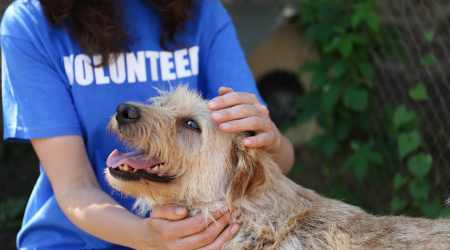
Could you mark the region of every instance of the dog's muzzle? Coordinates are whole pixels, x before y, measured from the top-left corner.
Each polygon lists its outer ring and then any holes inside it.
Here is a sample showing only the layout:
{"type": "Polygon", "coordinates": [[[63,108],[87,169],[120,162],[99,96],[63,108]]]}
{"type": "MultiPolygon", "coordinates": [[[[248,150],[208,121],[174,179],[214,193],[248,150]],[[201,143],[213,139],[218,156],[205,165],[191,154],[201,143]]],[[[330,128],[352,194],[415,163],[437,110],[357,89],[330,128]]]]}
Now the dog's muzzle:
{"type": "Polygon", "coordinates": [[[141,113],[140,109],[132,105],[125,103],[121,103],[123,104],[119,104],[116,110],[117,111],[116,118],[117,121],[119,125],[125,125],[131,122],[133,122],[137,121],[141,117],[141,113]]]}

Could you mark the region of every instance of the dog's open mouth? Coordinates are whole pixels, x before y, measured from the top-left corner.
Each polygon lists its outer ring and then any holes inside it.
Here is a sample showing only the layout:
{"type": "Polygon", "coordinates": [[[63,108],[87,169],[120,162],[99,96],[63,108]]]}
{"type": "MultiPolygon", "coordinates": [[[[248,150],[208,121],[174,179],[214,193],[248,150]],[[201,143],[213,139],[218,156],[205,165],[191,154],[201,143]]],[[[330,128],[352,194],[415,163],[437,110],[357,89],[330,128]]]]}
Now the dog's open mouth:
{"type": "Polygon", "coordinates": [[[168,171],[164,171],[164,163],[155,158],[148,159],[144,154],[140,152],[122,153],[115,149],[110,155],[107,160],[107,166],[109,167],[109,171],[112,176],[118,179],[128,181],[138,181],[142,179],[157,182],[169,182],[174,179],[174,176],[170,176],[168,171]]]}

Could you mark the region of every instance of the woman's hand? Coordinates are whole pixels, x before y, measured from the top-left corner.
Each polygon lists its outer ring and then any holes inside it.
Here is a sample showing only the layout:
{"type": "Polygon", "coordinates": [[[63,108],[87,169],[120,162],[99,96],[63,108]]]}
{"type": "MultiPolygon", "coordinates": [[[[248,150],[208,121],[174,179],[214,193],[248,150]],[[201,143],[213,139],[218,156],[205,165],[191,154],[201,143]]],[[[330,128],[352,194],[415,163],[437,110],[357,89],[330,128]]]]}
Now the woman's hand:
{"type": "Polygon", "coordinates": [[[282,135],[270,118],[268,108],[262,105],[254,94],[243,92],[234,92],[232,88],[222,87],[219,90],[219,96],[209,101],[207,106],[210,110],[214,111],[211,116],[213,121],[220,124],[219,129],[224,132],[250,131],[254,131],[256,135],[244,139],[243,144],[247,147],[262,147],[272,154],[275,162],[278,163],[284,174],[287,174],[292,167],[294,160],[294,156],[293,147],[289,140],[282,135]]]}
{"type": "Polygon", "coordinates": [[[157,206],[153,209],[150,217],[145,220],[144,228],[147,228],[146,232],[142,237],[142,249],[221,249],[224,244],[233,238],[240,228],[238,224],[234,223],[229,225],[232,217],[236,219],[239,215],[239,210],[235,210],[234,213],[219,211],[212,214],[216,222],[209,220],[205,223],[204,215],[200,214],[186,219],[187,211],[185,208],[170,204],[162,206],[157,206]]]}
{"type": "Polygon", "coordinates": [[[219,127],[221,131],[226,132],[249,131],[255,131],[257,135],[243,139],[243,144],[248,147],[263,147],[270,151],[276,141],[279,140],[281,135],[276,128],[270,118],[268,108],[262,105],[254,94],[243,92],[234,92],[232,88],[222,87],[218,91],[220,96],[213,99],[208,102],[208,108],[213,111],[212,120],[217,123],[220,123],[219,127]]]}

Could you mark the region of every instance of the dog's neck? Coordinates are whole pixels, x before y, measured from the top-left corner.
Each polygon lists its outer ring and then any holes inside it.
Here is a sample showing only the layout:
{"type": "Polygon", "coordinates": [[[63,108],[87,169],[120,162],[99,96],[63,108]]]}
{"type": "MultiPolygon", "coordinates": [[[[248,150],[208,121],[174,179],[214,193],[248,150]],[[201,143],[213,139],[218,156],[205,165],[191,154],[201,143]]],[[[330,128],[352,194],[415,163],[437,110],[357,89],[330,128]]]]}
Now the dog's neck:
{"type": "MultiPolygon", "coordinates": [[[[289,224],[290,220],[299,216],[303,213],[307,212],[313,201],[319,196],[314,192],[297,185],[286,177],[280,171],[280,174],[275,174],[265,180],[266,182],[235,203],[235,209],[240,210],[241,216],[236,220],[241,226],[242,230],[249,230],[256,226],[259,228],[263,225],[267,224],[267,228],[275,226],[266,223],[271,222],[280,225],[289,224]]],[[[212,211],[226,208],[226,200],[224,196],[220,199],[209,202],[202,202],[195,204],[187,204],[182,201],[179,205],[187,207],[189,211],[189,216],[194,216],[201,213],[208,217],[212,211]]]]}
{"type": "Polygon", "coordinates": [[[271,249],[278,249],[277,242],[282,242],[282,239],[288,237],[291,233],[291,229],[296,226],[298,221],[308,216],[311,205],[319,196],[314,192],[297,185],[283,175],[279,175],[277,180],[271,181],[261,186],[251,194],[243,198],[237,207],[241,212],[241,216],[234,221],[240,224],[241,228],[239,233],[230,241],[224,249],[266,249],[269,245],[271,249]]]}

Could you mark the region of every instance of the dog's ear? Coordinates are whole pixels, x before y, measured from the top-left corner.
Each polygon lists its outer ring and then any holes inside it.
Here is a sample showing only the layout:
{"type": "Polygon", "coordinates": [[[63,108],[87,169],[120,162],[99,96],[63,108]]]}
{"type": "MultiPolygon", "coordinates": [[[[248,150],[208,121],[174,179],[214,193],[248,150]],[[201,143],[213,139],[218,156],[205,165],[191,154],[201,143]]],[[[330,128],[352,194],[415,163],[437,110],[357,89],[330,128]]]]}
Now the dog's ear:
{"type": "Polygon", "coordinates": [[[266,178],[265,170],[261,161],[264,156],[260,154],[263,149],[255,148],[247,148],[242,143],[242,138],[238,137],[236,140],[231,150],[231,156],[233,164],[235,167],[235,174],[228,189],[226,197],[227,205],[231,212],[235,208],[234,204],[240,199],[251,192],[257,187],[261,185],[265,182],[266,178]]]}

